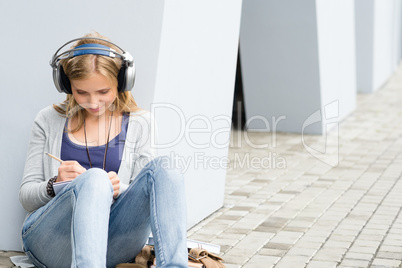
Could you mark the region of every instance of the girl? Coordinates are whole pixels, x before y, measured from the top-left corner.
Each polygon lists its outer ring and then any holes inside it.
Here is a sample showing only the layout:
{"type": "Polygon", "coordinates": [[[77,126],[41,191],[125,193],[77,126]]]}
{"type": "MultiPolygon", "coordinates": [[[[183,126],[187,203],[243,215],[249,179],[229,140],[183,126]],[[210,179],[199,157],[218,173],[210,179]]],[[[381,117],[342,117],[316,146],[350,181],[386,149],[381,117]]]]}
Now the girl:
{"type": "Polygon", "coordinates": [[[144,246],[151,230],[155,240],[155,253],[158,267],[187,267],[185,196],[183,179],[180,173],[169,167],[169,158],[156,156],[151,144],[151,115],[138,108],[130,92],[134,82],[134,64],[130,55],[96,32],[66,43],[56,52],[51,62],[55,86],[61,92],[67,93],[67,98],[63,103],[45,108],[37,115],[33,125],[23,178],[19,195],[21,204],[29,213],[23,224],[22,237],[24,250],[36,267],[115,267],[118,263],[131,262],[144,246]],[[72,41],[76,42],[71,50],[59,53],[61,49],[72,41]],[[65,187],[56,194],[55,189],[60,182],[67,182],[65,187]],[[61,164],[44,153],[49,153],[62,160],[61,164]]]}

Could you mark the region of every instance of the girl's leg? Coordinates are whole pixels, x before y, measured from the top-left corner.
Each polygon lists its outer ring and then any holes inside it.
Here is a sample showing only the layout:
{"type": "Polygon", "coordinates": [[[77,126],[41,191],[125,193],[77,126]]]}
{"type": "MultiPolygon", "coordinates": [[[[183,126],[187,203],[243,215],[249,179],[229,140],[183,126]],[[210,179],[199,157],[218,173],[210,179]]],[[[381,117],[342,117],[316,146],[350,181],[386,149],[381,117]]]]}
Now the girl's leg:
{"type": "Polygon", "coordinates": [[[79,176],[68,185],[55,197],[47,204],[37,210],[27,218],[23,225],[22,236],[25,251],[37,267],[106,267],[106,258],[108,227],[110,208],[113,196],[113,189],[106,172],[100,169],[94,168],[88,170],[79,176]]]}
{"type": "Polygon", "coordinates": [[[158,157],[146,165],[124,193],[120,196],[112,206],[110,215],[108,248],[107,259],[107,267],[113,267],[118,263],[131,261],[140,252],[152,230],[155,242],[155,247],[157,262],[157,267],[187,267],[188,260],[186,242],[186,209],[184,183],[182,175],[177,171],[169,167],[169,158],[165,157],[158,157]]]}

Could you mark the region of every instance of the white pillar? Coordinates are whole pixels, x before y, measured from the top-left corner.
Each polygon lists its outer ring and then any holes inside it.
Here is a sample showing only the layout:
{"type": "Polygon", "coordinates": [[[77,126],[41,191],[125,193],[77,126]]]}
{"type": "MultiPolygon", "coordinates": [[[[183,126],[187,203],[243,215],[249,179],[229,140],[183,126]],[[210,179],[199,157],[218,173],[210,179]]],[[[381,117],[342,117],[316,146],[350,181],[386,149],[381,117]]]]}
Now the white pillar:
{"type": "Polygon", "coordinates": [[[241,0],[232,0],[172,1],[165,1],[164,18],[160,44],[159,56],[155,90],[154,103],[159,105],[155,113],[159,128],[160,144],[175,144],[161,150],[165,154],[173,154],[180,160],[185,174],[188,198],[188,223],[190,227],[223,205],[224,189],[226,171],[224,165],[228,151],[235,77],[241,12],[241,0]],[[169,103],[164,107],[163,103],[169,103]]]}
{"type": "Polygon", "coordinates": [[[399,64],[401,59],[402,36],[402,25],[401,21],[402,13],[402,0],[394,0],[394,4],[393,25],[393,32],[394,30],[393,39],[393,54],[394,52],[393,58],[395,67],[396,69],[399,64]]]}
{"type": "Polygon", "coordinates": [[[306,1],[288,0],[281,1],[269,0],[256,0],[243,2],[240,47],[245,99],[246,118],[251,121],[248,127],[250,130],[291,132],[313,134],[321,134],[325,132],[328,118],[333,121],[334,117],[339,120],[351,112],[355,106],[355,75],[354,28],[353,0],[334,1],[310,0],[306,1]],[[327,110],[331,110],[331,119],[327,115],[327,110]],[[318,114],[319,118],[311,118],[318,114]]]}
{"type": "MultiPolygon", "coordinates": [[[[137,73],[133,95],[142,108],[151,110],[151,103],[167,102],[183,111],[187,120],[196,115],[203,115],[210,120],[219,115],[226,115],[230,118],[232,105],[240,18],[241,0],[199,1],[170,0],[166,1],[126,1],[112,4],[108,1],[89,2],[74,0],[63,6],[53,1],[47,0],[40,3],[26,2],[22,5],[16,2],[0,2],[0,26],[3,40],[0,44],[3,55],[0,67],[0,98],[4,101],[0,108],[1,116],[0,147],[3,152],[0,156],[0,201],[2,205],[0,209],[0,250],[20,250],[20,230],[25,213],[18,200],[18,191],[22,176],[28,141],[33,120],[37,112],[47,105],[63,101],[66,95],[58,94],[52,83],[51,69],[48,63],[55,50],[63,43],[93,30],[107,36],[133,55],[136,63],[137,73]]],[[[220,167],[195,167],[194,157],[198,152],[221,158],[227,156],[228,144],[218,148],[211,145],[213,133],[189,134],[195,143],[208,143],[208,148],[197,149],[185,140],[161,152],[166,153],[173,151],[177,154],[191,157],[190,167],[185,174],[188,200],[188,222],[190,227],[220,207],[223,201],[225,169],[220,167]]],[[[167,113],[156,116],[159,126],[161,141],[165,141],[175,134],[178,127],[185,127],[187,121],[180,126],[174,118],[166,118],[167,113]]],[[[215,131],[227,126],[227,121],[211,121],[211,130],[215,131]]],[[[221,143],[227,142],[229,135],[228,130],[215,138],[221,143]]],[[[194,128],[203,121],[194,121],[190,127],[194,128]]]]}
{"type": "Polygon", "coordinates": [[[401,52],[400,53],[401,37],[401,0],[356,0],[356,7],[355,11],[356,17],[356,46],[357,60],[356,64],[357,72],[357,88],[360,93],[370,93],[374,92],[384,85],[399,63],[401,52]]]}

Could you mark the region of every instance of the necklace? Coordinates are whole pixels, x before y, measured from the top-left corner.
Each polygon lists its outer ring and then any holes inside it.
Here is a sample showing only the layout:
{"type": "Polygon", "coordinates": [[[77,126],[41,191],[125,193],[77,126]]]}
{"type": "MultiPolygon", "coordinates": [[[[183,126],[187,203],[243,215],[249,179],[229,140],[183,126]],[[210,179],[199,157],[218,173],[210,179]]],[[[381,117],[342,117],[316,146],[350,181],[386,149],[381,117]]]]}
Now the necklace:
{"type": "MultiPolygon", "coordinates": [[[[106,163],[106,159],[109,142],[111,126],[113,115],[113,110],[110,118],[108,134],[107,138],[107,142],[105,148],[103,163],[103,170],[105,170],[106,163]]],[[[86,129],[86,125],[85,118],[84,119],[84,130],[85,142],[87,154],[89,162],[90,168],[92,168],[92,165],[91,160],[87,143],[86,129]]]]}

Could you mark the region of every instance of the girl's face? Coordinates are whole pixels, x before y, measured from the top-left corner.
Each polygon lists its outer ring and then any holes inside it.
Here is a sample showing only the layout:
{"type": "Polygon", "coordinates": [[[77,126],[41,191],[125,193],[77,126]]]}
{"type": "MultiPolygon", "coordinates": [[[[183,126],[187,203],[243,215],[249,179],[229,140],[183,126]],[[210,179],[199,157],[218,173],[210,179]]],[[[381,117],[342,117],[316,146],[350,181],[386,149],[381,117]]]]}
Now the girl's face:
{"type": "Polygon", "coordinates": [[[70,80],[71,85],[72,93],[75,99],[79,105],[87,111],[88,115],[96,116],[100,116],[104,114],[108,109],[111,105],[115,99],[117,95],[117,87],[113,85],[109,79],[103,75],[99,73],[93,73],[93,75],[86,79],[78,80],[70,80]]]}

